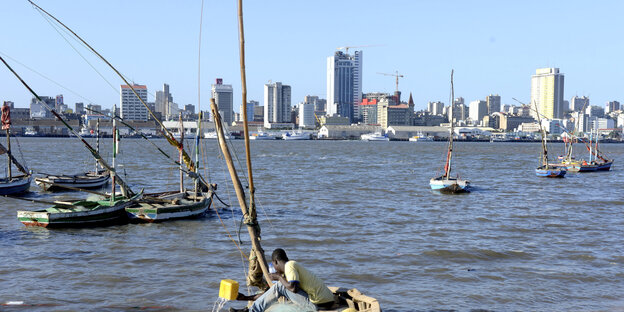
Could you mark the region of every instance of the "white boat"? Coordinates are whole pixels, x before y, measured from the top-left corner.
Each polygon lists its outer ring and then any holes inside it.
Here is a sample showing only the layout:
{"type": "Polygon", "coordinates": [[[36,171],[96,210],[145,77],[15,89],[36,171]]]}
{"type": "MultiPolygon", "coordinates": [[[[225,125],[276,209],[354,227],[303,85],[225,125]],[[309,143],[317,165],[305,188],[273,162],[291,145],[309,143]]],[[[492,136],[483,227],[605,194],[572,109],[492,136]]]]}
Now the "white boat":
{"type": "Polygon", "coordinates": [[[388,139],[387,135],[382,135],[381,132],[376,132],[374,133],[362,134],[361,136],[361,140],[368,141],[389,141],[389,137],[388,139]]]}
{"type": "Polygon", "coordinates": [[[434,138],[431,136],[427,136],[425,135],[421,132],[419,132],[416,136],[410,137],[409,140],[411,142],[417,142],[430,141],[434,141],[434,138]]]}
{"type": "Polygon", "coordinates": [[[250,140],[274,140],[277,138],[273,135],[262,131],[257,132],[259,133],[251,134],[249,137],[250,140]]]}
{"type": "Polygon", "coordinates": [[[68,191],[68,187],[86,189],[100,188],[104,186],[109,182],[110,176],[109,172],[104,170],[98,170],[97,172],[91,171],[74,175],[47,175],[41,178],[35,178],[35,183],[47,191],[60,190],[68,191]]]}
{"type": "Polygon", "coordinates": [[[311,137],[310,133],[306,133],[301,131],[292,131],[294,132],[289,132],[285,133],[282,137],[283,140],[309,140],[312,138],[311,137]]]}
{"type": "MultiPolygon", "coordinates": [[[[218,139],[218,137],[216,131],[211,131],[213,132],[208,132],[204,133],[204,139],[218,139]]],[[[225,132],[224,136],[226,140],[231,139],[232,137],[230,134],[226,133],[225,132]]]]}
{"type": "Polygon", "coordinates": [[[24,136],[37,136],[38,134],[36,130],[32,127],[28,127],[25,129],[24,136]]]}

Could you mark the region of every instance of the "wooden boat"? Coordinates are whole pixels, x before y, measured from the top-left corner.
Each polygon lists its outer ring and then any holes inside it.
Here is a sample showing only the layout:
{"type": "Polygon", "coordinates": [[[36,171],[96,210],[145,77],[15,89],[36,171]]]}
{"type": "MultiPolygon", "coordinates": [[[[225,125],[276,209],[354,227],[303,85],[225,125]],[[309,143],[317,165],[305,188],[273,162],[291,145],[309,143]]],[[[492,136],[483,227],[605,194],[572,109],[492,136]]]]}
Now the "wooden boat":
{"type": "Polygon", "coordinates": [[[128,221],[125,210],[125,208],[132,204],[142,196],[142,191],[130,198],[118,197],[111,201],[110,199],[94,200],[83,200],[71,202],[57,202],[52,207],[41,210],[33,211],[18,211],[17,216],[18,220],[27,226],[36,226],[52,228],[67,227],[88,227],[102,225],[124,223],[128,221]]]}
{"type": "Polygon", "coordinates": [[[126,207],[125,210],[131,222],[160,222],[170,220],[188,218],[195,218],[204,216],[211,207],[213,196],[213,190],[206,192],[199,192],[197,193],[188,191],[181,193],[177,191],[173,192],[166,192],[154,194],[148,194],[130,206],[126,207]]]}
{"type": "MultiPolygon", "coordinates": [[[[219,145],[227,165],[242,213],[245,217],[245,222],[251,239],[252,249],[249,257],[248,286],[255,286],[264,287],[271,280],[267,263],[260,241],[260,226],[256,218],[255,191],[251,166],[250,139],[247,119],[245,118],[243,123],[244,131],[248,187],[250,199],[249,205],[246,200],[246,196],[227,145],[224,139],[224,133],[220,115],[214,97],[211,101],[211,109],[216,130],[219,137],[219,145]]],[[[351,308],[351,311],[382,312],[377,300],[371,297],[365,296],[355,289],[347,290],[340,288],[330,288],[336,297],[336,311],[343,311],[347,308],[351,308]]],[[[244,50],[244,39],[243,16],[242,0],[238,0],[238,7],[240,54],[242,101],[242,111],[247,111],[247,95],[244,50]]]]}
{"type": "Polygon", "coordinates": [[[566,167],[562,166],[554,166],[548,163],[548,154],[546,142],[546,134],[543,128],[539,111],[535,102],[535,111],[538,119],[538,123],[540,128],[542,150],[541,151],[540,164],[535,170],[536,176],[540,177],[555,178],[563,178],[567,172],[566,167]]]}
{"type": "Polygon", "coordinates": [[[42,178],[35,178],[35,183],[41,187],[41,188],[46,191],[67,190],[71,188],[90,189],[101,188],[109,182],[110,178],[109,172],[105,170],[98,170],[97,172],[91,171],[74,175],[47,175],[42,178]]]}
{"type": "Polygon", "coordinates": [[[592,146],[591,138],[588,145],[584,140],[586,147],[590,153],[590,163],[596,166],[596,171],[609,171],[614,161],[613,159],[610,159],[600,151],[598,143],[598,136],[596,136],[595,146],[592,146]]]}
{"type": "Polygon", "coordinates": [[[32,176],[29,170],[25,167],[21,165],[13,155],[11,149],[10,126],[11,126],[10,111],[10,105],[5,101],[1,109],[2,114],[1,118],[2,130],[6,131],[7,146],[6,148],[0,143],[0,155],[5,154],[7,155],[7,177],[0,179],[0,195],[16,195],[28,192],[32,180],[32,176]],[[12,171],[12,165],[13,163],[22,174],[13,176],[12,171]]]}
{"type": "MultiPolygon", "coordinates": [[[[453,105],[451,105],[449,116],[450,120],[450,130],[448,143],[447,156],[443,174],[441,176],[430,179],[430,186],[432,190],[439,191],[445,193],[459,193],[470,192],[470,182],[459,178],[460,177],[451,177],[451,166],[453,147],[454,124],[453,119],[453,105]]],[[[453,70],[451,73],[451,103],[453,103],[454,97],[453,74],[453,70]]]]}

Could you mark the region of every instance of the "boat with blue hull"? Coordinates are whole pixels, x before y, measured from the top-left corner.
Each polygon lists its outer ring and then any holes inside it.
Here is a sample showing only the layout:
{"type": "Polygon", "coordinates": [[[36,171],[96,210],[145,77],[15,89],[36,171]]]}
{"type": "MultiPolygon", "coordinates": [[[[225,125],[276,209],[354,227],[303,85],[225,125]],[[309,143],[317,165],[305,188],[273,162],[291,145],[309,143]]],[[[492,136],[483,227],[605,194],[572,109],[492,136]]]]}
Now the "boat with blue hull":
{"type": "Polygon", "coordinates": [[[555,167],[551,166],[543,166],[535,169],[536,175],[540,177],[559,178],[563,178],[567,172],[567,170],[565,169],[555,167]]]}
{"type": "Polygon", "coordinates": [[[30,183],[31,185],[32,176],[28,175],[23,175],[19,176],[16,176],[9,179],[8,177],[6,178],[0,179],[0,195],[16,195],[25,193],[29,191],[30,183]]]}
{"type": "Polygon", "coordinates": [[[11,130],[10,132],[11,124],[10,111],[11,109],[8,102],[4,102],[1,108],[1,124],[2,130],[5,130],[7,143],[7,148],[0,144],[0,155],[5,154],[7,155],[7,169],[5,178],[0,179],[0,195],[19,195],[28,192],[32,179],[32,174],[28,169],[17,161],[11,150],[11,130]],[[12,168],[13,164],[22,174],[14,176],[12,173],[12,168]]]}
{"type": "Polygon", "coordinates": [[[540,128],[541,140],[542,149],[541,150],[540,165],[535,169],[535,173],[537,177],[556,178],[563,178],[567,172],[567,167],[563,165],[553,165],[549,164],[548,159],[548,153],[546,141],[547,140],[546,133],[542,126],[541,117],[536,103],[534,102],[535,107],[534,111],[536,112],[537,120],[540,128]]]}

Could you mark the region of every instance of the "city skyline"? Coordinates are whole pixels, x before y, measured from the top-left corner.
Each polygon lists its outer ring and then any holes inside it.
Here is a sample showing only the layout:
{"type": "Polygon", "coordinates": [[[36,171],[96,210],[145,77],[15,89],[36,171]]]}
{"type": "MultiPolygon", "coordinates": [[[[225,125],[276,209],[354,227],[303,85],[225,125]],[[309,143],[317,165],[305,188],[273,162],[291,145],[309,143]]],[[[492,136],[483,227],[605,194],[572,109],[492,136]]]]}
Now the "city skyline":
{"type": "MultiPolygon", "coordinates": [[[[248,85],[248,100],[260,101],[263,96],[263,87],[269,80],[285,82],[292,86],[293,106],[309,94],[326,99],[326,60],[335,53],[337,47],[362,46],[348,51],[363,50],[366,55],[362,73],[363,92],[394,92],[395,78],[377,74],[397,71],[406,77],[399,79],[399,90],[406,95],[412,93],[417,110],[424,110],[430,100],[448,103],[450,69],[455,68],[455,92],[469,102],[485,99],[488,94],[500,94],[502,104],[513,104],[512,97],[528,102],[530,98],[531,78],[537,68],[558,67],[566,77],[564,100],[577,96],[589,96],[592,105],[604,106],[608,101],[622,101],[618,75],[624,69],[618,54],[624,46],[613,23],[623,5],[614,0],[590,5],[580,1],[501,3],[495,1],[428,3],[397,1],[383,4],[371,1],[297,3],[276,1],[268,3],[245,2],[248,85]],[[280,43],[265,41],[266,31],[281,31],[280,43]],[[376,15],[380,11],[392,12],[392,18],[376,15]]],[[[148,86],[148,101],[153,102],[155,90],[167,82],[179,105],[197,104],[197,73],[200,1],[179,5],[158,1],[87,3],[42,0],[36,2],[69,26],[82,36],[133,82],[148,86]]],[[[67,105],[72,108],[75,102],[92,103],[108,108],[119,101],[119,86],[124,83],[92,56],[70,40],[108,82],[104,81],[27,2],[11,1],[0,14],[1,25],[12,30],[0,34],[5,45],[0,50],[1,55],[16,69],[39,95],[55,96],[63,93],[67,105]],[[81,95],[80,97],[38,76],[11,59],[22,63],[81,95]]],[[[202,34],[201,83],[201,110],[208,110],[211,84],[219,77],[233,85],[234,107],[238,108],[241,101],[236,18],[236,3],[227,3],[205,3],[202,34]]],[[[16,107],[27,107],[32,97],[6,69],[0,70],[0,99],[15,102],[16,107]]]]}

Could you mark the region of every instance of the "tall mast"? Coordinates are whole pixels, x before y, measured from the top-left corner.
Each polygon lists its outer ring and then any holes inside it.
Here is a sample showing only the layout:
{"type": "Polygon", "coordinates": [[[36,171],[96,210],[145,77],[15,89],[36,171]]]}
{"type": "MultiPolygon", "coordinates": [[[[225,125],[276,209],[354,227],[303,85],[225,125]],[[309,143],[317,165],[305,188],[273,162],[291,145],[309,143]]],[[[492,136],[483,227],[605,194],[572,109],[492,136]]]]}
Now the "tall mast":
{"type": "MultiPolygon", "coordinates": [[[[7,170],[8,177],[8,181],[10,182],[12,178],[12,173],[11,162],[12,164],[11,157],[11,152],[10,133],[10,125],[7,125],[5,131],[6,129],[7,149],[7,160],[8,172],[7,170]]],[[[7,104],[7,110],[9,109],[7,104]]]]}
{"type": "MultiPolygon", "coordinates": [[[[201,132],[201,125],[202,113],[200,109],[198,117],[196,134],[195,143],[195,173],[199,174],[199,152],[200,144],[201,136],[200,138],[201,132]]],[[[199,179],[195,179],[194,184],[195,191],[196,195],[196,199],[197,197],[199,179]]]]}
{"type": "Polygon", "coordinates": [[[180,137],[179,148],[178,146],[179,152],[179,160],[180,166],[179,164],[180,184],[180,193],[184,193],[183,174],[183,153],[184,131],[184,127],[182,118],[182,114],[180,111],[179,115],[179,119],[180,125],[179,124],[180,137]]]}
{"type": "Polygon", "coordinates": [[[448,180],[449,177],[450,179],[451,167],[452,154],[453,146],[454,124],[453,112],[454,102],[454,92],[453,77],[454,69],[451,72],[451,94],[450,117],[450,132],[448,150],[447,155],[447,159],[445,167],[445,173],[444,177],[448,180]]]}
{"type": "Polygon", "coordinates": [[[114,169],[110,171],[112,182],[111,202],[112,204],[115,200],[115,191],[116,187],[115,183],[116,179],[116,164],[117,142],[117,137],[116,120],[115,115],[116,117],[116,104],[114,104],[112,113],[113,119],[112,124],[113,144],[112,165],[112,169],[114,169]]]}
{"type": "MultiPolygon", "coordinates": [[[[96,128],[96,151],[99,155],[100,140],[99,136],[100,118],[97,119],[96,128]]],[[[95,169],[94,173],[97,174],[98,172],[98,164],[96,160],[95,165],[95,169]]],[[[114,116],[113,117],[114,119],[114,116]]]]}

